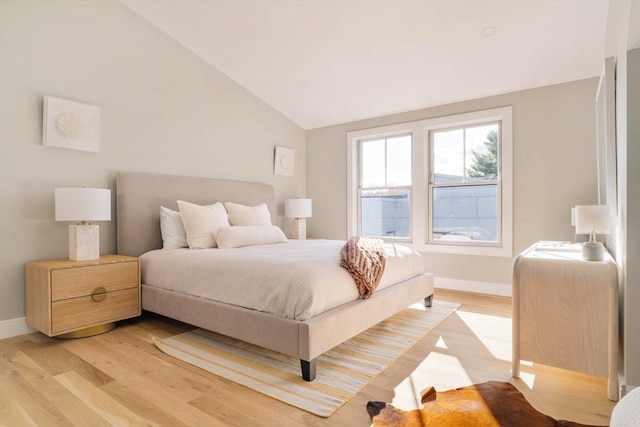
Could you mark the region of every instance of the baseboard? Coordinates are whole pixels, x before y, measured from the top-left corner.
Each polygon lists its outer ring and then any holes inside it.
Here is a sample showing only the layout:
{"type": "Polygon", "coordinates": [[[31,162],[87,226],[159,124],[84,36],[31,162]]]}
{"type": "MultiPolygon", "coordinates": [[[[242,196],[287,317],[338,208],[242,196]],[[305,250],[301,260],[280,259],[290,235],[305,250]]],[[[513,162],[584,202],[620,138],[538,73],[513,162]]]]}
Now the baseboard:
{"type": "Polygon", "coordinates": [[[30,327],[26,323],[26,317],[11,319],[3,321],[0,321],[0,339],[8,338],[33,332],[36,330],[30,327]]]}
{"type": "Polygon", "coordinates": [[[499,296],[512,297],[512,285],[508,284],[485,282],[472,281],[439,277],[435,277],[434,282],[435,288],[485,294],[499,296]]]}

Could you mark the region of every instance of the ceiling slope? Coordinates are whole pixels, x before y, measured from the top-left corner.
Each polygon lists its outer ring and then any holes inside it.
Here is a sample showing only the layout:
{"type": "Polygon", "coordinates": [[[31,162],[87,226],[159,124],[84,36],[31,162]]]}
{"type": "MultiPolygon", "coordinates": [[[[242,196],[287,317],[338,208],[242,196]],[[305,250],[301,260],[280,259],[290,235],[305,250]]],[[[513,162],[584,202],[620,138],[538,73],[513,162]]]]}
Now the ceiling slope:
{"type": "Polygon", "coordinates": [[[309,129],[531,88],[594,77],[600,74],[604,56],[608,0],[415,1],[298,1],[120,0],[128,7],[305,129],[309,129]]]}

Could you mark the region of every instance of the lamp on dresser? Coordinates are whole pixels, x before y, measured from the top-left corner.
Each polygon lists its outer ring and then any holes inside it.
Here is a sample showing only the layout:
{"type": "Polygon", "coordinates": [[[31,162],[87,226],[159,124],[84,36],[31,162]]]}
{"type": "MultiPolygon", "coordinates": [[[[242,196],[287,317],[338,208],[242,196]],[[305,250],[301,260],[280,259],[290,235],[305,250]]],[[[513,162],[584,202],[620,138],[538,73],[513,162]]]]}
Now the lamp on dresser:
{"type": "Polygon", "coordinates": [[[311,199],[303,199],[298,198],[292,199],[285,200],[285,217],[289,218],[293,218],[291,225],[291,230],[290,237],[293,239],[306,239],[306,218],[312,217],[312,203],[311,199]]]}
{"type": "Polygon", "coordinates": [[[600,242],[596,241],[596,234],[610,234],[610,214],[609,206],[605,205],[582,205],[575,207],[575,220],[576,234],[589,234],[589,241],[584,243],[582,247],[582,253],[583,259],[590,261],[604,261],[604,247],[600,242]]]}
{"type": "Polygon", "coordinates": [[[55,188],[55,221],[74,221],[78,224],[69,226],[69,259],[76,261],[94,260],[99,259],[99,226],[91,224],[90,221],[109,221],[111,217],[111,198],[110,189],[77,187],[55,188]]]}

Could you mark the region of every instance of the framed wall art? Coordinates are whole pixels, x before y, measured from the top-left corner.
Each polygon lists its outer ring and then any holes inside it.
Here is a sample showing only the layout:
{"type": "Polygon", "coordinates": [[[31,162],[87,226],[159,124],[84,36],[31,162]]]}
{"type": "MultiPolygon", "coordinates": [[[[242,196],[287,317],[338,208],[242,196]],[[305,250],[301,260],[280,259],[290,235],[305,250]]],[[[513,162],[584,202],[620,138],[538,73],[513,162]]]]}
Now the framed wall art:
{"type": "Polygon", "coordinates": [[[274,175],[290,176],[294,176],[295,153],[294,149],[287,147],[279,146],[275,146],[274,169],[274,175]]]}
{"type": "Polygon", "coordinates": [[[48,146],[92,152],[99,152],[101,141],[101,123],[102,109],[98,106],[69,100],[48,95],[45,94],[43,104],[43,145],[48,146]]]}

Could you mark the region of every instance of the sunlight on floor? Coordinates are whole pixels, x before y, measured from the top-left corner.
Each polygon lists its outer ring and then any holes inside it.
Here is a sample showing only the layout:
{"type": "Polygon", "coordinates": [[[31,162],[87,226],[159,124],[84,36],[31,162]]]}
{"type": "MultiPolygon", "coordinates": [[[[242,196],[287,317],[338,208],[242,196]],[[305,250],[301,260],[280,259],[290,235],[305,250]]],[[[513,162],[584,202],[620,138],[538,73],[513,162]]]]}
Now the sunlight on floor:
{"type": "MultiPolygon", "coordinates": [[[[403,410],[422,409],[421,392],[432,386],[439,392],[491,381],[501,381],[513,383],[537,409],[555,418],[568,419],[590,425],[607,425],[611,411],[615,403],[606,399],[607,378],[596,377],[520,360],[520,378],[512,378],[512,321],[509,307],[501,300],[493,303],[501,308],[493,311],[483,305],[483,300],[471,300],[462,306],[419,343],[417,351],[409,351],[404,366],[405,370],[391,382],[386,382],[387,390],[393,389],[393,396],[388,402],[403,410]]],[[[426,310],[420,302],[411,307],[418,310],[426,310]]]]}
{"type": "Polygon", "coordinates": [[[420,400],[421,391],[433,385],[438,390],[444,390],[457,387],[462,384],[469,384],[473,383],[470,377],[466,374],[466,370],[457,357],[437,352],[431,352],[416,368],[413,373],[403,380],[394,390],[394,397],[392,403],[395,406],[406,410],[418,408],[422,407],[420,400]],[[425,372],[447,372],[446,377],[441,375],[433,378],[429,381],[425,381],[425,372]]]}
{"type": "MultiPolygon", "coordinates": [[[[505,381],[510,372],[505,370],[511,365],[512,349],[511,343],[512,325],[511,318],[459,310],[448,321],[460,324],[455,327],[465,331],[466,336],[473,336],[473,340],[460,340],[459,334],[441,334],[434,338],[431,350],[415,368],[411,374],[395,387],[392,405],[406,410],[421,408],[421,391],[431,386],[440,391],[448,390],[501,376],[505,381]],[[482,369],[483,363],[490,363],[494,368],[487,370],[482,369]],[[494,361],[500,363],[499,368],[495,369],[494,361]]],[[[522,372],[522,380],[529,388],[533,387],[535,375],[527,372],[522,372]]],[[[411,308],[425,310],[420,303],[411,308]]],[[[523,362],[522,367],[526,369],[527,363],[523,362]]]]}
{"type": "Polygon", "coordinates": [[[520,379],[526,384],[529,389],[533,389],[534,387],[536,375],[532,373],[524,372],[521,369],[520,375],[520,379]]]}
{"type": "Polygon", "coordinates": [[[512,322],[510,318],[475,313],[462,311],[457,311],[458,317],[463,320],[466,325],[469,329],[492,355],[497,359],[504,361],[511,361],[512,353],[511,340],[508,340],[508,344],[505,343],[504,337],[496,337],[497,330],[502,335],[508,334],[511,338],[512,328],[512,322]]]}
{"type": "Polygon", "coordinates": [[[427,307],[425,307],[424,302],[420,301],[409,306],[408,308],[412,309],[416,309],[422,311],[428,310],[427,309],[427,307]]]}

